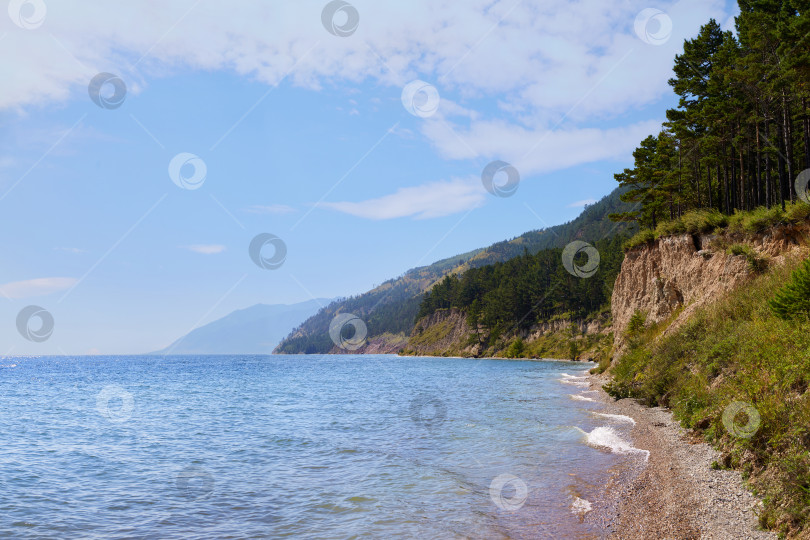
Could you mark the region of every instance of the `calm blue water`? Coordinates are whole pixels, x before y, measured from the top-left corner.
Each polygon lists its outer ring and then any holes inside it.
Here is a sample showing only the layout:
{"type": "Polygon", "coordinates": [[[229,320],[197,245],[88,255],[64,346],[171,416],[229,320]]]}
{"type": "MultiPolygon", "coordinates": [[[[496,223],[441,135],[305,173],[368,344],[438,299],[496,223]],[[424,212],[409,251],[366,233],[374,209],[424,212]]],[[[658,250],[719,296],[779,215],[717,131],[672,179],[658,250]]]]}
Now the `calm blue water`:
{"type": "Polygon", "coordinates": [[[333,356],[329,357],[220,356],[214,357],[61,357],[0,358],[0,538],[252,538],[469,537],[476,538],[599,537],[601,532],[572,510],[575,498],[592,499],[606,478],[608,467],[629,458],[588,446],[579,427],[587,432],[605,424],[599,403],[570,399],[584,389],[560,382],[561,374],[580,375],[586,366],[561,362],[400,358],[389,356],[333,356]]]}

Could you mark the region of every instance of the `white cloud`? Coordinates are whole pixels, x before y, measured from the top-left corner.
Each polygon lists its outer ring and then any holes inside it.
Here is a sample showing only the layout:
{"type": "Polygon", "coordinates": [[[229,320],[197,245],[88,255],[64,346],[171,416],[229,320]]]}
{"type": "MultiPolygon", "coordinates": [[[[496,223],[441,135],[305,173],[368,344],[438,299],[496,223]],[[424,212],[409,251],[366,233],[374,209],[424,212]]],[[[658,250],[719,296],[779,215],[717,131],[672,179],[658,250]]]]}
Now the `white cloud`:
{"type": "Polygon", "coordinates": [[[271,205],[254,205],[244,209],[245,212],[259,214],[266,214],[283,215],[296,212],[296,209],[290,206],[281,204],[273,204],[271,205]]]}
{"type": "Polygon", "coordinates": [[[319,205],[358,217],[375,220],[381,220],[408,217],[419,219],[440,217],[471,209],[483,205],[485,192],[480,180],[471,178],[436,182],[413,187],[401,188],[392,194],[359,202],[343,202],[323,203],[319,205]]]}
{"type": "Polygon", "coordinates": [[[501,100],[506,108],[525,111],[523,121],[549,126],[576,104],[573,119],[598,114],[614,115],[654,100],[669,90],[665,82],[670,73],[673,53],[711,17],[727,20],[724,0],[685,0],[656,3],[673,19],[673,35],[664,46],[644,44],[633,32],[634,17],[648,5],[644,0],[580,0],[576,2],[537,3],[508,0],[411,0],[407,2],[352,1],[360,14],[360,27],[352,37],[340,38],[328,34],[320,22],[324,0],[270,3],[260,0],[226,3],[209,0],[183,0],[155,5],[149,2],[118,3],[99,0],[64,2],[60,9],[50,9],[41,28],[28,31],[12,26],[0,46],[6,52],[0,74],[4,82],[0,108],[12,108],[32,103],[67,99],[72,93],[85,99],[88,81],[101,70],[121,74],[134,94],[148,86],[149,77],[167,75],[180,66],[209,70],[227,69],[274,85],[287,75],[297,85],[318,89],[326,81],[343,80],[353,83],[368,79],[399,87],[418,77],[435,84],[441,93],[455,92],[470,97],[490,96],[501,100]]]}
{"type": "Polygon", "coordinates": [[[586,199],[578,201],[572,203],[567,206],[569,208],[579,208],[584,207],[584,206],[593,204],[598,201],[592,198],[589,199],[586,199]]]}
{"type": "Polygon", "coordinates": [[[184,248],[196,253],[207,255],[220,254],[226,250],[226,246],[213,244],[214,245],[195,245],[185,246],[184,248]]]}
{"type": "Polygon", "coordinates": [[[66,277],[52,277],[50,278],[43,278],[7,283],[0,285],[0,296],[11,299],[19,299],[49,295],[53,293],[71,288],[77,283],[77,279],[66,277]]]}

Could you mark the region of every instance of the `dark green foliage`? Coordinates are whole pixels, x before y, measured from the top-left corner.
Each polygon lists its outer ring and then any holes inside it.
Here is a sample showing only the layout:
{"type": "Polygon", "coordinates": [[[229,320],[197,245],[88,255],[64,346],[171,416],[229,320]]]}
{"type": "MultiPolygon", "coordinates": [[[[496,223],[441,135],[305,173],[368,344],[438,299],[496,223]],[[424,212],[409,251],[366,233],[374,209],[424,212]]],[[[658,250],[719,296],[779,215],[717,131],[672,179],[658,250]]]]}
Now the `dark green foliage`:
{"type": "MultiPolygon", "coordinates": [[[[737,210],[751,210],[758,207],[786,209],[786,203],[797,201],[794,182],[799,173],[810,166],[810,12],[806,0],[740,0],[740,14],[736,19],[737,33],[724,32],[716,21],[710,20],[700,30],[697,36],[684,42],[683,52],[675,57],[670,85],[679,99],[678,107],[667,111],[667,120],[661,132],[642,141],[634,153],[634,166],[616,175],[617,182],[627,189],[622,200],[638,204],[632,211],[616,213],[611,217],[617,221],[634,221],[651,230],[694,209],[713,209],[730,217],[737,210]]],[[[649,237],[639,237],[631,243],[636,246],[649,241],[649,237]]],[[[675,234],[685,223],[677,223],[668,234],[675,234]]],[[[766,223],[771,216],[762,214],[766,223]]]]}
{"type": "Polygon", "coordinates": [[[580,351],[577,341],[573,339],[569,341],[569,359],[575,361],[577,360],[579,355],[580,351]]]}
{"type": "Polygon", "coordinates": [[[490,333],[489,342],[493,344],[499,335],[527,329],[539,321],[545,321],[562,314],[574,319],[582,319],[599,311],[608,305],[612,288],[623,259],[622,245],[626,237],[616,236],[598,241],[593,244],[600,254],[600,265],[597,273],[589,278],[577,277],[567,272],[562,263],[562,249],[548,249],[533,255],[526,254],[508,261],[470,270],[460,276],[448,275],[425,294],[418,313],[420,318],[431,314],[440,309],[456,308],[469,312],[473,306],[477,321],[490,333]]]}
{"type": "Polygon", "coordinates": [[[810,259],[807,259],[802,266],[793,272],[791,279],[782,289],[778,291],[773,299],[768,302],[773,312],[781,319],[788,320],[800,317],[810,317],[810,259]]]}
{"type": "Polygon", "coordinates": [[[637,310],[631,317],[628,323],[627,330],[628,336],[633,337],[637,336],[643,330],[645,326],[646,318],[645,314],[637,310]]]}
{"type": "Polygon", "coordinates": [[[506,356],[509,358],[521,358],[525,351],[525,344],[523,340],[518,336],[511,344],[507,350],[506,356]]]}

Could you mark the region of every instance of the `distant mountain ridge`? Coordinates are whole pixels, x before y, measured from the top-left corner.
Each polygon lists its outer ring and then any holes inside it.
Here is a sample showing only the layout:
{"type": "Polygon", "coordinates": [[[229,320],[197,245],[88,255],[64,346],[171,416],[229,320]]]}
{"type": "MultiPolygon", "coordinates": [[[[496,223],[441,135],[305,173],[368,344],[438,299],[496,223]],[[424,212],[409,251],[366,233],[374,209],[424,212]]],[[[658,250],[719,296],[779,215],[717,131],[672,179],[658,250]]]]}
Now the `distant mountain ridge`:
{"type": "Polygon", "coordinates": [[[332,300],[330,299],[315,299],[289,305],[280,304],[276,305],[259,304],[243,309],[237,310],[224,317],[193,330],[164,349],[147,354],[156,355],[179,354],[270,354],[277,345],[291,330],[332,300]]]}
{"type": "Polygon", "coordinates": [[[446,275],[511,259],[526,252],[534,254],[543,249],[562,248],[575,239],[591,242],[622,232],[631,232],[632,225],[612,222],[607,215],[631,210],[631,205],[621,201],[619,197],[626,189],[619,188],[592,205],[587,206],[579,216],[570,222],[541,230],[531,231],[517,237],[436,262],[430,265],[409,270],[399,277],[388,281],[370,291],[354,297],[336,300],[305,321],[280,343],[275,352],[281,354],[323,354],[341,351],[335,347],[329,335],[329,325],[338,313],[352,313],[364,321],[368,330],[368,341],[374,345],[371,349],[377,352],[398,350],[395,344],[400,343],[413,329],[423,293],[446,275]]]}

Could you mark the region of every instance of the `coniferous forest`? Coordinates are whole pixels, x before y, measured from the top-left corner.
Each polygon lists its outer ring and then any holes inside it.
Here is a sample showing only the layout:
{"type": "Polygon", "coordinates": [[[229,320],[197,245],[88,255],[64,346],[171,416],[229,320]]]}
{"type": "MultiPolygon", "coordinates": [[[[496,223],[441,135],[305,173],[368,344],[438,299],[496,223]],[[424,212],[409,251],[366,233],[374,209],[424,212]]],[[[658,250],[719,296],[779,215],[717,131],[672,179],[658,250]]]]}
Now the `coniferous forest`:
{"type": "Polygon", "coordinates": [[[615,175],[618,182],[629,189],[622,200],[639,204],[636,210],[611,215],[616,221],[636,221],[642,226],[654,229],[660,222],[680,217],[686,211],[697,209],[715,209],[725,214],[764,206],[769,208],[798,198],[794,183],[799,174],[810,166],[810,18],[807,0],[739,0],[741,13],[736,21],[737,35],[723,30],[716,21],[710,20],[694,39],[685,41],[683,53],[676,56],[670,85],[679,97],[679,107],[667,111],[667,121],[658,135],[646,137],[634,152],[634,167],[615,175]]]}
{"type": "MultiPolygon", "coordinates": [[[[418,319],[440,309],[457,308],[465,311],[472,326],[482,325],[494,338],[502,334],[527,329],[538,322],[556,317],[582,319],[608,308],[613,285],[623,260],[622,245],[627,236],[616,235],[593,243],[600,256],[598,271],[588,277],[577,276],[565,269],[562,263],[563,249],[550,249],[541,251],[534,255],[526,254],[507,261],[469,270],[460,275],[448,275],[426,294],[420,307],[418,319]]],[[[579,253],[573,262],[580,267],[588,263],[586,253],[579,253]]]]}

